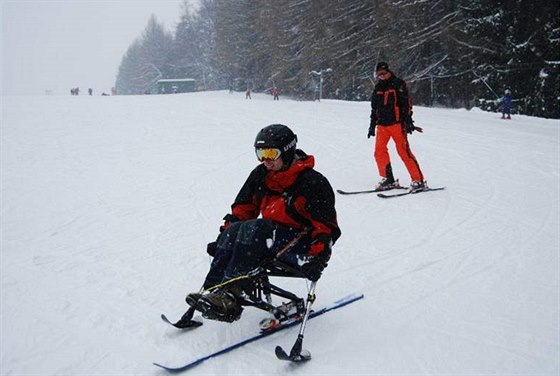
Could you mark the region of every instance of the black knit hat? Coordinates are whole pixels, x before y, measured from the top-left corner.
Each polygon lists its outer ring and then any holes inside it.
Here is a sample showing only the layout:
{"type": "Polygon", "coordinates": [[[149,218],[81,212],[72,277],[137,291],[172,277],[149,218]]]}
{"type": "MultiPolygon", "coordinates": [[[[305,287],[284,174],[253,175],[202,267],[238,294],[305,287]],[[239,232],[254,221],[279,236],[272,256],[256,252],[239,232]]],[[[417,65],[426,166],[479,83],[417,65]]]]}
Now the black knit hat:
{"type": "Polygon", "coordinates": [[[376,67],[376,72],[382,70],[389,70],[389,67],[387,63],[385,62],[379,62],[376,67]]]}

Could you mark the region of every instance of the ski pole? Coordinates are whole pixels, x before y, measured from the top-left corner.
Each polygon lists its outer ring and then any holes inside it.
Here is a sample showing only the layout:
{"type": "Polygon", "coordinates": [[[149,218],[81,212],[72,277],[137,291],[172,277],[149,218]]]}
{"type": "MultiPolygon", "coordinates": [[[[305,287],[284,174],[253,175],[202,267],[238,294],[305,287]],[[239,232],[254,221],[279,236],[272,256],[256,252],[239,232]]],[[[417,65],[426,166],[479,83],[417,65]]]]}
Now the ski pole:
{"type": "Polygon", "coordinates": [[[304,334],[306,327],[307,322],[311,311],[311,307],[315,300],[315,290],[317,281],[313,281],[311,284],[309,294],[308,294],[306,310],[305,315],[301,324],[299,333],[296,342],[292,348],[290,354],[291,358],[294,354],[301,355],[302,345],[304,334]]]}
{"type": "Polygon", "coordinates": [[[277,346],[275,351],[278,358],[286,360],[296,361],[296,362],[309,360],[311,358],[310,353],[302,354],[302,345],[307,322],[309,318],[311,311],[311,307],[315,300],[315,292],[317,281],[313,281],[311,284],[307,299],[306,309],[304,317],[301,324],[298,336],[290,352],[289,357],[285,352],[281,347],[282,346],[277,346]]]}

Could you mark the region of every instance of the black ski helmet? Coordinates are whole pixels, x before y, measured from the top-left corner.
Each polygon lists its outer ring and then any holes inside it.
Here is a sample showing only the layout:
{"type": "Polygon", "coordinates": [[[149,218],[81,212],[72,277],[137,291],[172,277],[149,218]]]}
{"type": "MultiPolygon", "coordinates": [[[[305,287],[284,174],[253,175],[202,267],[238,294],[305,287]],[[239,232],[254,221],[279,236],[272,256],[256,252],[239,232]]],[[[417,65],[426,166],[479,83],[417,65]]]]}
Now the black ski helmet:
{"type": "Polygon", "coordinates": [[[389,71],[389,67],[387,63],[385,62],[379,62],[376,66],[376,72],[382,70],[389,71]]]}
{"type": "Polygon", "coordinates": [[[256,137],[254,145],[255,148],[276,148],[281,150],[281,158],[285,164],[289,164],[293,161],[295,154],[297,139],[297,135],[295,135],[289,127],[281,124],[272,124],[260,130],[256,137]]]}

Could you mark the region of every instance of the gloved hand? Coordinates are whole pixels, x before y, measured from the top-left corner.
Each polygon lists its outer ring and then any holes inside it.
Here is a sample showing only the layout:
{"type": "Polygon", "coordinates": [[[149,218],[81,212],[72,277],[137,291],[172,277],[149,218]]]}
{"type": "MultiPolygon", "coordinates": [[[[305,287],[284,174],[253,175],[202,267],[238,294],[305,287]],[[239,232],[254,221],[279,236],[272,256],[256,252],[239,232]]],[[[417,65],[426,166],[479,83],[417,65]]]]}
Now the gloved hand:
{"type": "Polygon", "coordinates": [[[217,249],[217,241],[213,241],[215,242],[208,243],[207,246],[207,253],[212,257],[214,257],[217,249]]]}
{"type": "Polygon", "coordinates": [[[405,129],[408,134],[412,134],[413,133],[415,129],[414,122],[411,118],[407,118],[409,119],[406,119],[404,123],[405,123],[405,129]]]}
{"type": "Polygon", "coordinates": [[[232,214],[228,214],[224,216],[224,223],[220,226],[219,230],[219,234],[216,240],[216,241],[207,244],[207,253],[212,257],[216,256],[215,255],[219,239],[223,232],[229,228],[233,222],[237,221],[237,218],[232,214]]]}
{"type": "Polygon", "coordinates": [[[375,124],[371,124],[373,125],[370,125],[368,132],[368,138],[373,137],[371,136],[375,136],[375,126],[376,128],[375,124]]]}
{"type": "Polygon", "coordinates": [[[220,234],[230,227],[232,223],[239,221],[239,220],[235,215],[231,214],[228,214],[224,216],[223,221],[224,219],[224,224],[220,226],[220,234]]]}
{"type": "Polygon", "coordinates": [[[220,226],[219,230],[220,234],[224,232],[226,229],[230,227],[231,223],[232,222],[227,221],[222,225],[220,226]]]}
{"type": "Polygon", "coordinates": [[[225,221],[223,225],[220,226],[219,230],[219,234],[216,239],[216,241],[211,242],[207,244],[207,252],[211,257],[215,257],[215,255],[217,248],[218,242],[222,234],[231,224],[231,222],[227,221],[225,221]]]}
{"type": "Polygon", "coordinates": [[[302,271],[308,279],[312,281],[316,281],[320,279],[322,272],[327,265],[330,258],[332,252],[331,248],[330,241],[326,241],[322,239],[319,239],[313,242],[309,251],[308,261],[301,267],[302,271]]]}

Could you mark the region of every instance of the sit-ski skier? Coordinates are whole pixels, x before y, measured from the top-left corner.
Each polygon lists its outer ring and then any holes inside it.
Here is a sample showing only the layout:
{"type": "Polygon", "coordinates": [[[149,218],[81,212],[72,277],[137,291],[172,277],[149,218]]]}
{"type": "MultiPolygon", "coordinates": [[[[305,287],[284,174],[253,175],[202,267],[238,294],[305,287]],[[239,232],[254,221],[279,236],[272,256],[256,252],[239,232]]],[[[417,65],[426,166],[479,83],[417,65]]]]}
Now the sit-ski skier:
{"type": "Polygon", "coordinates": [[[254,144],[256,155],[260,163],[250,174],[231,207],[231,213],[226,215],[217,240],[208,245],[208,253],[214,257],[204,282],[202,291],[188,294],[186,301],[207,318],[230,322],[239,319],[242,309],[239,301],[252,281],[248,278],[240,278],[269,260],[274,259],[280,251],[279,261],[297,267],[311,282],[319,279],[331,256],[332,246],[341,234],[337,221],[334,193],[328,180],[314,169],[315,158],[296,148],[297,137],[288,126],[273,123],[259,131],[254,144]]]}

